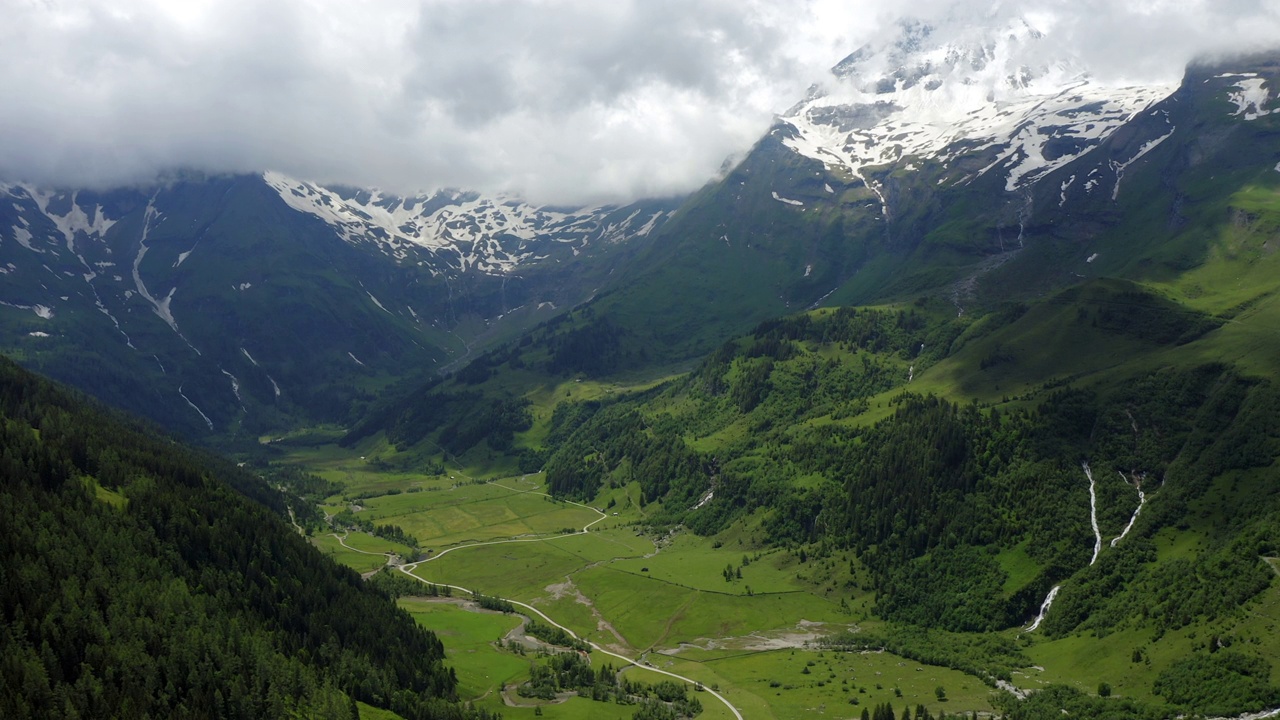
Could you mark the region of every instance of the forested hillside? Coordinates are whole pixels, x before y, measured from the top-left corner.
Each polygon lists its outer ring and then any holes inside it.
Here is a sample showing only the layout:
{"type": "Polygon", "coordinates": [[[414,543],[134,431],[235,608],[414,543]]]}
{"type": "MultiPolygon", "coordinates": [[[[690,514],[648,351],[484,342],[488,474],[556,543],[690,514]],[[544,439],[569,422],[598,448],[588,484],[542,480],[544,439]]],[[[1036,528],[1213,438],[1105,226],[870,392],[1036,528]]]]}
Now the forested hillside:
{"type": "Polygon", "coordinates": [[[438,640],[351,571],[322,557],[263,504],[281,502],[261,481],[224,461],[183,447],[155,431],[0,360],[0,558],[0,716],[7,718],[356,718],[356,700],[393,710],[406,718],[465,718],[481,716],[454,703],[455,681],[438,640]]]}
{"type": "MultiPolygon", "coordinates": [[[[1279,698],[1264,649],[1270,641],[1239,630],[1250,602],[1276,580],[1265,558],[1280,554],[1280,489],[1273,480],[1274,459],[1280,452],[1280,396],[1272,382],[1222,362],[1201,362],[1215,321],[1124,284],[1094,284],[1066,292],[1037,307],[1015,306],[977,322],[959,321],[924,302],[907,308],[817,311],[761,324],[752,334],[724,346],[688,375],[654,391],[614,400],[559,405],[546,438],[548,486],[561,496],[588,499],[637,482],[651,525],[683,523],[700,534],[747,533],[757,545],[790,548],[802,562],[824,567],[835,557],[855,557],[844,582],[874,591],[878,618],[931,632],[995,632],[1034,625],[1048,638],[1138,632],[1156,645],[1167,632],[1202,632],[1213,638],[1190,658],[1160,669],[1152,691],[1183,711],[1222,712],[1273,705],[1279,698]],[[1057,353],[1065,374],[1024,384],[1017,375],[1031,352],[1057,353]],[[1130,364],[1103,370],[1110,360],[1090,353],[1108,344],[1125,348],[1130,364]],[[992,395],[1004,380],[1018,395],[992,395]],[[939,380],[962,377],[967,391],[939,380]],[[991,399],[959,402],[953,396],[970,394],[991,399]],[[1190,541],[1195,551],[1169,551],[1190,541]]],[[[968,667],[976,673],[1008,677],[989,656],[968,667]]],[[[864,648],[883,647],[884,639],[866,638],[864,648]]]]}

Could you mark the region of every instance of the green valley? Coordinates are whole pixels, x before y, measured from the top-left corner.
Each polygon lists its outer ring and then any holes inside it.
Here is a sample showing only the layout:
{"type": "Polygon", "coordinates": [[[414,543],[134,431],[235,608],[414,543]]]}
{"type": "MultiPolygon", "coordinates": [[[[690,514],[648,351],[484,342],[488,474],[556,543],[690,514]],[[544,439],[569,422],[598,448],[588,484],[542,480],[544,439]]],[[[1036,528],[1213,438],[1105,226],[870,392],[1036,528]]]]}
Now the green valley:
{"type": "MultiPolygon", "coordinates": [[[[186,170],[139,187],[73,190],[0,183],[0,352],[0,446],[0,717],[191,718],[760,720],[1165,719],[1259,720],[1280,715],[1280,65],[1275,53],[1191,64],[1180,85],[1106,85],[1067,58],[1037,65],[1046,35],[1020,16],[944,39],[931,25],[905,20],[845,59],[700,188],[684,195],[567,207],[441,186],[405,196],[260,172],[222,175],[186,170]]],[[[452,113],[453,103],[427,97],[422,106],[452,113]]],[[[386,95],[422,90],[405,81],[386,95]]]]}

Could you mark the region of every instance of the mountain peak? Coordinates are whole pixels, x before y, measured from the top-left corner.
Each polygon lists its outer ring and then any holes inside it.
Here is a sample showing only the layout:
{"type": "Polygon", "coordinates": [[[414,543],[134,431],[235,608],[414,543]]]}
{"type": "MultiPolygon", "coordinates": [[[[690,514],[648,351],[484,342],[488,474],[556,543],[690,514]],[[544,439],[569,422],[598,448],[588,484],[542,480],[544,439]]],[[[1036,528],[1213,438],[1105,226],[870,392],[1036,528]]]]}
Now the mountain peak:
{"type": "MultiPolygon", "coordinates": [[[[876,43],[865,45],[832,67],[832,74],[838,79],[854,85],[864,92],[889,93],[900,87],[908,90],[923,81],[937,84],[950,78],[967,85],[976,84],[1015,90],[1025,87],[1030,76],[1047,73],[1049,64],[1033,72],[1034,59],[1046,54],[1042,43],[1046,36],[1021,17],[996,25],[950,24],[941,29],[932,24],[917,20],[902,20],[897,25],[897,32],[876,43]]],[[[1061,64],[1072,67],[1074,62],[1061,64]]]]}
{"type": "Polygon", "coordinates": [[[912,167],[907,158],[938,161],[945,167],[960,156],[981,152],[990,155],[977,172],[958,172],[942,180],[963,183],[992,171],[1003,173],[1010,192],[1091,150],[1136,113],[1170,94],[1176,86],[1160,85],[1112,88],[1097,84],[1078,60],[1058,52],[1051,38],[1022,17],[982,25],[958,20],[937,26],[918,21],[899,22],[897,33],[859,49],[834,66],[828,84],[812,88],[808,97],[785,114],[783,120],[797,130],[783,141],[801,154],[861,179],[863,168],[898,165],[912,167]]]}

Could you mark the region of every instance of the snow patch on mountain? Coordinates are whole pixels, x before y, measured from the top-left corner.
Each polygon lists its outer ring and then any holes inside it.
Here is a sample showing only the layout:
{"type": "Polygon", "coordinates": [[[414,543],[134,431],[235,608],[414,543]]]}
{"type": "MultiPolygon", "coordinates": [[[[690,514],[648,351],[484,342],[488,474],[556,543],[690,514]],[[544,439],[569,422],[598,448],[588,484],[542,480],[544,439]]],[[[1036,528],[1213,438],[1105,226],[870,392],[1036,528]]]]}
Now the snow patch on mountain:
{"type": "Polygon", "coordinates": [[[140,268],[144,258],[150,248],[146,244],[153,221],[157,221],[162,216],[154,209],[154,197],[144,211],[144,222],[139,244],[139,248],[133,263],[132,274],[138,294],[144,298],[152,307],[154,313],[163,320],[176,333],[180,333],[177,323],[171,311],[170,306],[176,287],[172,288],[166,296],[159,299],[153,296],[147,288],[141,276],[140,268]]]}
{"type": "Polygon", "coordinates": [[[1111,166],[1116,174],[1116,179],[1112,194],[1112,201],[1117,199],[1125,170],[1134,163],[1140,159],[1167,139],[1176,131],[1176,127],[1172,127],[1168,133],[1160,137],[1145,143],[1133,157],[1123,163],[1111,161],[1111,166]]]}
{"type": "Polygon", "coordinates": [[[569,244],[575,253],[590,244],[618,242],[648,235],[670,216],[671,212],[635,208],[623,218],[612,205],[570,209],[536,206],[508,196],[489,197],[455,191],[439,191],[429,195],[405,198],[384,194],[379,191],[328,188],[312,183],[296,180],[276,172],[264,172],[263,179],[294,210],[316,216],[334,228],[343,239],[352,243],[373,242],[401,261],[416,256],[416,250],[426,250],[448,266],[461,270],[471,269],[488,274],[508,274],[522,264],[542,259],[537,250],[548,242],[569,244]]]}
{"type": "Polygon", "coordinates": [[[43,305],[29,305],[12,303],[0,301],[0,305],[16,309],[32,311],[38,317],[46,320],[51,319],[55,316],[53,309],[43,305]]]}
{"type": "Polygon", "coordinates": [[[43,254],[43,250],[33,246],[31,242],[33,236],[26,228],[18,226],[14,226],[12,230],[16,241],[25,248],[31,251],[43,254]]]}
{"type": "Polygon", "coordinates": [[[373,303],[379,308],[388,314],[392,314],[374,295],[366,290],[366,293],[373,303]]]}
{"type": "Polygon", "coordinates": [[[211,419],[189,398],[183,393],[183,387],[180,385],[178,389],[178,394],[202,419],[206,424],[211,432],[214,428],[214,425],[211,419]]]}
{"type": "Polygon", "coordinates": [[[237,378],[232,373],[220,368],[221,372],[229,379],[234,396],[235,395],[237,402],[243,403],[240,391],[240,384],[237,378]]]}
{"type": "Polygon", "coordinates": [[[783,143],[797,152],[857,179],[865,168],[898,164],[909,158],[934,160],[944,167],[962,156],[980,152],[996,152],[994,159],[976,173],[957,170],[943,181],[967,182],[992,170],[1004,174],[1009,192],[1029,184],[1097,147],[1126,121],[1176,90],[1176,84],[1108,88],[1097,82],[1072,58],[1045,62],[1045,36],[1020,19],[1002,28],[965,27],[941,39],[931,26],[904,22],[897,37],[882,45],[864,47],[837,65],[826,87],[813,87],[808,98],[784,114],[783,143]]]}
{"type": "Polygon", "coordinates": [[[101,205],[95,205],[92,216],[78,203],[78,192],[72,194],[70,200],[70,209],[64,214],[57,214],[50,209],[50,201],[59,193],[23,186],[23,188],[39,209],[55,226],[65,239],[67,250],[75,252],[75,238],[78,232],[93,237],[101,238],[117,221],[107,219],[101,205]]]}
{"type": "Polygon", "coordinates": [[[1244,74],[1230,74],[1218,76],[1220,78],[1230,78],[1239,77],[1246,78],[1233,85],[1227,99],[1237,107],[1232,116],[1244,116],[1245,121],[1251,121],[1263,116],[1271,114],[1277,110],[1265,108],[1270,99],[1270,93],[1265,86],[1265,79],[1256,77],[1254,72],[1244,74]]]}

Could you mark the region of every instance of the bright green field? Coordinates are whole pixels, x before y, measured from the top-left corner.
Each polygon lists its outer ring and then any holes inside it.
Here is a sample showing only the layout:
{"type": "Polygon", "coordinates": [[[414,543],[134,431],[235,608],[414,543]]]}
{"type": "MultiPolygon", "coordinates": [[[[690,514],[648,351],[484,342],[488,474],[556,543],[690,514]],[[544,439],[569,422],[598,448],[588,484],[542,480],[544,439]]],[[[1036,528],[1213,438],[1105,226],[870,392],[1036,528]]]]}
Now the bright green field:
{"type": "MultiPolygon", "coordinates": [[[[518,683],[528,678],[530,660],[499,649],[493,644],[521,623],[519,617],[486,612],[473,612],[451,603],[438,602],[419,598],[402,598],[398,604],[411,613],[420,625],[435,632],[445,645],[447,662],[456,672],[459,682],[458,690],[460,698],[477,706],[501,713],[506,718],[536,718],[534,706],[514,707],[505,706],[499,693],[504,685],[518,683]]],[[[563,704],[544,704],[542,717],[574,719],[600,718],[604,720],[622,720],[631,718],[634,708],[574,697],[563,704]]],[[[520,698],[524,702],[537,702],[520,698]]]]}
{"type": "Polygon", "coordinates": [[[357,514],[378,524],[395,524],[415,537],[423,547],[441,548],[459,544],[555,533],[565,530],[576,531],[601,516],[591,509],[552,500],[546,496],[529,492],[514,492],[506,487],[486,484],[466,484],[447,489],[387,495],[362,501],[364,510],[357,514]]]}
{"type": "Polygon", "coordinates": [[[345,486],[345,493],[354,494],[368,492],[375,493],[393,489],[406,489],[447,481],[448,477],[430,476],[415,472],[390,471],[377,465],[378,458],[372,454],[363,457],[335,444],[288,448],[281,462],[303,467],[306,471],[345,486]]]}
{"type": "Polygon", "coordinates": [[[362,553],[343,547],[333,535],[325,534],[309,538],[312,544],[337,562],[363,573],[376,570],[386,564],[386,558],[381,555],[371,555],[362,553]]]}
{"type": "Polygon", "coordinates": [[[683,655],[650,657],[655,665],[699,680],[708,686],[717,686],[746,716],[792,720],[815,717],[857,718],[863,707],[889,702],[900,712],[901,706],[922,704],[936,712],[990,711],[990,689],[974,677],[952,670],[921,664],[886,653],[843,653],[793,649],[743,653],[720,653],[721,657],[696,662],[682,659],[683,655]],[[941,685],[948,700],[939,703],[935,692],[941,685]],[[894,688],[901,690],[901,697],[895,694],[894,688]]]}
{"type": "MultiPolygon", "coordinates": [[[[682,533],[656,541],[625,524],[641,518],[639,508],[621,501],[587,534],[555,535],[562,527],[576,530],[601,516],[589,508],[551,502],[541,495],[540,475],[488,484],[423,483],[427,490],[363,499],[361,514],[377,522],[396,524],[416,534],[426,548],[459,548],[418,565],[414,573],[423,580],[453,584],[533,604],[581,636],[718,688],[750,718],[858,717],[863,705],[885,701],[919,703],[950,711],[989,710],[988,689],[976,679],[954,671],[924,666],[885,654],[855,655],[795,649],[805,641],[850,626],[855,620],[823,586],[848,561],[838,558],[801,565],[790,553],[754,551],[741,539],[752,531],[740,528],[717,540],[682,533]],[[947,689],[948,702],[942,707],[933,693],[940,684],[947,689]],[[742,571],[742,578],[724,579],[726,565],[742,571]],[[801,669],[814,660],[807,676],[801,669]]],[[[471,612],[453,604],[405,598],[400,602],[424,626],[438,633],[457,672],[462,696],[511,718],[534,717],[532,707],[505,707],[498,693],[502,685],[526,677],[529,662],[492,645],[519,622],[513,617],[471,612]]],[[[545,707],[543,717],[630,718],[633,708],[575,700],[545,707]]],[[[382,557],[343,550],[332,537],[315,540],[340,561],[366,571],[382,565],[382,557]]],[[[393,549],[391,543],[354,533],[347,542],[372,552],[393,549]]],[[[702,695],[705,720],[733,717],[712,695],[702,695]]],[[[627,672],[662,679],[637,667],[627,672]]],[[[625,487],[611,491],[617,500],[626,497],[625,487]]],[[[861,613],[867,598],[855,598],[861,613]]]]}
{"type": "Polygon", "coordinates": [[[394,553],[403,558],[408,556],[411,550],[408,546],[361,532],[349,532],[345,538],[346,545],[361,551],[381,554],[394,553]]]}
{"type": "Polygon", "coordinates": [[[528,661],[514,654],[497,650],[493,644],[522,623],[520,617],[495,613],[471,612],[451,603],[438,602],[420,598],[403,598],[397,603],[412,614],[418,624],[435,632],[446,646],[446,658],[459,677],[459,696],[465,700],[475,700],[490,694],[496,694],[504,684],[518,682],[528,677],[528,661]]]}
{"type": "Polygon", "coordinates": [[[390,711],[374,707],[361,702],[357,702],[360,720],[403,720],[402,716],[390,711]]]}

